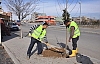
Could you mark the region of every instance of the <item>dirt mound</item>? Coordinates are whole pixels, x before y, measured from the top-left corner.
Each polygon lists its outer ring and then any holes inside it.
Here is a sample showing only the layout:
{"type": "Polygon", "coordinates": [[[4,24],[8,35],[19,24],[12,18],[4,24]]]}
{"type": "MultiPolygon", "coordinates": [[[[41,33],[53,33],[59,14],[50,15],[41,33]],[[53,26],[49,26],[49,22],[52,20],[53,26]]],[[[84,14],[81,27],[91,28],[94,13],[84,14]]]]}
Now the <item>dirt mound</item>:
{"type": "Polygon", "coordinates": [[[62,47],[61,49],[57,48],[55,48],[61,51],[62,51],[64,52],[60,52],[56,50],[53,48],[49,48],[48,50],[44,50],[42,53],[43,57],[61,57],[65,58],[67,56],[66,52],[62,47]]]}
{"type": "Polygon", "coordinates": [[[50,48],[48,49],[55,52],[64,53],[65,52],[64,48],[60,48],[54,47],[56,48],[50,48]]]}

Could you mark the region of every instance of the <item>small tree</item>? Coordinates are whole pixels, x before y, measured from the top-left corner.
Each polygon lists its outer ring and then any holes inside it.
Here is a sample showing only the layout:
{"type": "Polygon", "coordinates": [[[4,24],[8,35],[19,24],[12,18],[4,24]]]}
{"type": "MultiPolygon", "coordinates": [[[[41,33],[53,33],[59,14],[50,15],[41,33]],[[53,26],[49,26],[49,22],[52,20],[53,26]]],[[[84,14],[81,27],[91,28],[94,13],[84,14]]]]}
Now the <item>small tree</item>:
{"type": "Polygon", "coordinates": [[[31,14],[35,9],[39,0],[27,0],[27,1],[24,0],[5,0],[5,4],[8,9],[18,17],[19,21],[23,20],[24,18],[26,18],[28,15],[31,14]],[[27,1],[29,1],[27,2],[27,1]]]}
{"type": "Polygon", "coordinates": [[[66,11],[64,8],[62,16],[63,17],[63,21],[64,20],[70,20],[70,14],[67,12],[66,11]],[[67,19],[66,18],[67,15],[67,19]]]}

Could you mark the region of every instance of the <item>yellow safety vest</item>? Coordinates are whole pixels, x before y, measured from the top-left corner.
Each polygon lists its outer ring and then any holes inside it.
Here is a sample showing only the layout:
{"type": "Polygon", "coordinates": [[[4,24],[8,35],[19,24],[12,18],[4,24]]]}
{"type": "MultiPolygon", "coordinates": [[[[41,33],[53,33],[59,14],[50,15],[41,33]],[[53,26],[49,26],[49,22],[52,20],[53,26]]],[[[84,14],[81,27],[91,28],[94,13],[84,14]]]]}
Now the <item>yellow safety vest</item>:
{"type": "Polygon", "coordinates": [[[78,25],[73,21],[71,21],[71,22],[68,29],[70,33],[70,29],[72,25],[73,26],[75,27],[74,33],[74,36],[71,38],[77,38],[75,37],[80,36],[80,31],[78,25]]]}
{"type": "Polygon", "coordinates": [[[32,37],[36,39],[40,39],[40,41],[45,37],[46,33],[46,29],[42,30],[42,25],[41,25],[37,28],[36,28],[32,34],[32,37]]]}

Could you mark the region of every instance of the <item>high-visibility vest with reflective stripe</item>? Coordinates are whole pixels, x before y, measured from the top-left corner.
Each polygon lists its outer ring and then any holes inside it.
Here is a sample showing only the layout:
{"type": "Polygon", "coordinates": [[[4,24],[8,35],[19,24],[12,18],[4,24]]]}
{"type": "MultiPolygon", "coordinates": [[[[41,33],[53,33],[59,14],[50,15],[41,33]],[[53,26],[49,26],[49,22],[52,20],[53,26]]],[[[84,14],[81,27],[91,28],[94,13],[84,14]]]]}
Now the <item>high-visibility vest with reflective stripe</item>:
{"type": "Polygon", "coordinates": [[[77,38],[75,37],[80,36],[80,31],[78,25],[73,21],[71,21],[71,22],[68,29],[70,33],[71,30],[70,30],[73,25],[75,27],[74,32],[74,34],[72,38],[77,38]]]}
{"type": "Polygon", "coordinates": [[[45,37],[46,33],[46,29],[42,30],[42,25],[41,25],[37,28],[36,28],[32,34],[32,37],[38,39],[40,39],[40,41],[45,37]]]}

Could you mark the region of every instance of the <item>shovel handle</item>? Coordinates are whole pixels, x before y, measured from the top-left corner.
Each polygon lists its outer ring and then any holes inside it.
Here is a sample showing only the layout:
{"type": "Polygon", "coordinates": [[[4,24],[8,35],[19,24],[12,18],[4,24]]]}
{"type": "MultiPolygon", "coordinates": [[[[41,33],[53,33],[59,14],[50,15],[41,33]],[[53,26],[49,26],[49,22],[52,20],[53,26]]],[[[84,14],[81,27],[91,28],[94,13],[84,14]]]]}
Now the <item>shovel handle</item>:
{"type": "MultiPolygon", "coordinates": [[[[37,40],[41,42],[42,43],[46,44],[46,45],[51,47],[52,46],[48,43],[41,41],[40,40],[35,38],[37,40]]],[[[31,35],[31,37],[32,37],[32,36],[31,35]]],[[[33,36],[33,38],[34,38],[34,37],[33,36]]]]}

